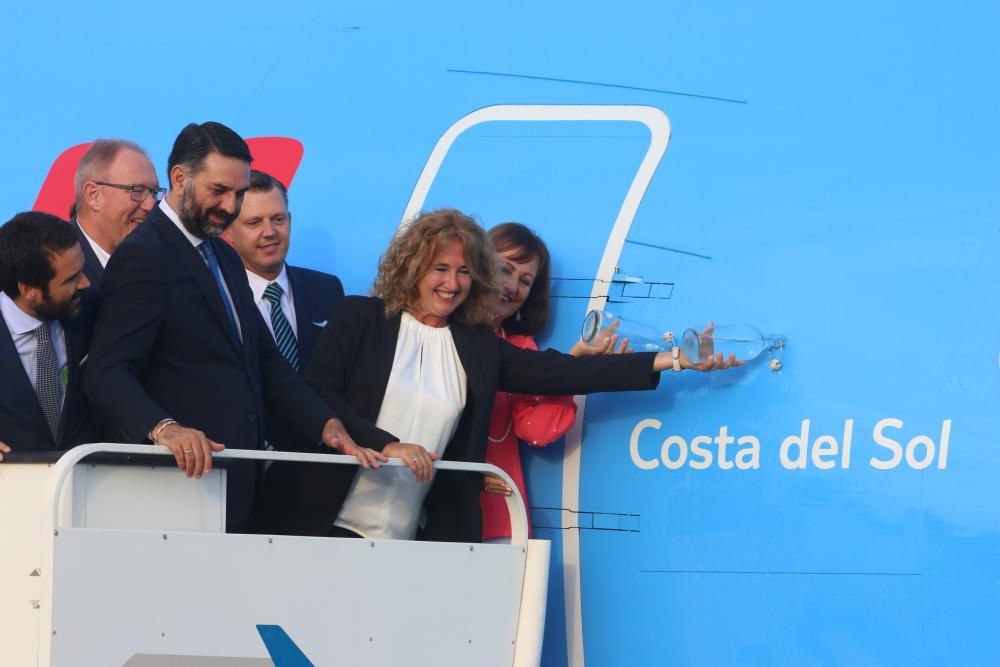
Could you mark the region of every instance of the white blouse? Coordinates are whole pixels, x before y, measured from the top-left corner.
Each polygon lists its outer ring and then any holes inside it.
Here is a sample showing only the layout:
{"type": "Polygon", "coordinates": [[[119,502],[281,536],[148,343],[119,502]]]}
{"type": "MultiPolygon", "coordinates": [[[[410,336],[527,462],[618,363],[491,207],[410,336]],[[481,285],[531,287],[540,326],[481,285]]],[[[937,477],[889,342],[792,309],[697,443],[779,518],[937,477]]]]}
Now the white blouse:
{"type": "MultiPolygon", "coordinates": [[[[419,444],[430,452],[442,454],[456,429],[466,402],[467,377],[460,360],[449,328],[424,325],[404,311],[401,318],[394,359],[376,426],[397,436],[401,442],[419,444]]],[[[360,470],[334,524],[372,539],[413,539],[420,521],[422,505],[431,483],[419,483],[408,468],[384,467],[377,470],[360,470]]]]}

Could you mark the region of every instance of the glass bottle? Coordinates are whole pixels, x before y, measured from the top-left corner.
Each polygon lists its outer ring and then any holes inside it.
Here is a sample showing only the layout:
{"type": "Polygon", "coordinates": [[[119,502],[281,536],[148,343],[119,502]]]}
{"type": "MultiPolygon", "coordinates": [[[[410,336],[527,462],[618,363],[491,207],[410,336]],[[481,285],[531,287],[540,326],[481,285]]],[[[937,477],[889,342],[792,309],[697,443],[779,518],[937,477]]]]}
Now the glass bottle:
{"type": "Polygon", "coordinates": [[[699,329],[687,328],[678,341],[670,332],[660,332],[657,328],[647,324],[631,321],[607,311],[590,310],[586,315],[581,334],[584,343],[593,347],[602,348],[611,336],[616,335],[621,340],[628,337],[630,348],[634,351],[661,352],[670,350],[675,341],[690,361],[697,362],[712,354],[721,352],[726,359],[733,353],[737,360],[745,362],[751,361],[766,351],[770,357],[772,370],[779,370],[781,366],[781,355],[786,342],[785,338],[779,335],[761,333],[756,327],[746,324],[724,324],[699,329]]]}
{"type": "Polygon", "coordinates": [[[738,361],[749,362],[765,352],[769,354],[773,371],[781,368],[781,353],[785,344],[784,337],[773,334],[764,334],[754,326],[747,324],[722,324],[698,330],[691,328],[685,330],[678,344],[690,360],[702,359],[713,353],[722,353],[725,359],[732,353],[738,361]]]}
{"type": "Polygon", "coordinates": [[[608,311],[591,310],[587,313],[582,327],[581,338],[584,343],[592,347],[603,348],[610,336],[618,336],[619,340],[627,338],[629,342],[629,346],[633,351],[652,352],[660,352],[668,350],[673,346],[665,340],[665,334],[654,327],[650,325],[625,319],[608,311]]]}

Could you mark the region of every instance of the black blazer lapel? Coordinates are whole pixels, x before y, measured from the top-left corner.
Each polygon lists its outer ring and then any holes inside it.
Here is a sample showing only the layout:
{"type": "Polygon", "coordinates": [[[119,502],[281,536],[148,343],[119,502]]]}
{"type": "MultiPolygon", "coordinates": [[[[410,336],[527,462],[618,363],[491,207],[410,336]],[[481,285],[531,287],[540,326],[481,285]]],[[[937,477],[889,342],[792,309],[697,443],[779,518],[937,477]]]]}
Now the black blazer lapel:
{"type": "Polygon", "coordinates": [[[251,334],[256,328],[259,311],[253,301],[244,267],[233,249],[220,239],[212,239],[210,242],[218,259],[223,277],[232,298],[236,316],[239,321],[245,349],[253,347],[253,354],[257,354],[251,334]]]}
{"type": "Polygon", "coordinates": [[[173,257],[191,274],[207,300],[210,308],[237,354],[242,357],[239,343],[235,339],[222,301],[222,297],[217,284],[200,252],[190,242],[158,206],[152,210],[143,224],[151,224],[165,242],[173,246],[173,257]]]}
{"type": "Polygon", "coordinates": [[[463,325],[452,323],[450,327],[457,352],[466,374],[469,393],[467,404],[471,403],[473,395],[480,395],[483,390],[483,384],[485,380],[482,369],[482,364],[478,347],[474,338],[474,332],[469,328],[463,325]]]}
{"type": "MultiPolygon", "coordinates": [[[[65,336],[68,375],[65,390],[65,395],[57,442],[60,449],[66,448],[69,439],[75,436],[75,432],[67,432],[71,427],[75,427],[78,418],[85,418],[87,415],[77,415],[79,402],[82,398],[82,382],[84,371],[83,365],[87,357],[93,324],[92,306],[85,302],[80,314],[69,320],[61,321],[65,336]]],[[[90,300],[97,297],[85,294],[84,299],[90,300]]]]}
{"type": "MultiPolygon", "coordinates": [[[[303,370],[307,367],[320,333],[327,324],[331,316],[330,299],[327,291],[312,278],[297,268],[286,264],[286,271],[293,298],[295,314],[300,365],[303,370]]],[[[339,304],[339,297],[335,302],[339,304]]]]}
{"type": "Polygon", "coordinates": [[[375,407],[373,414],[377,417],[388,382],[395,356],[395,351],[400,327],[401,315],[397,314],[385,320],[378,343],[377,357],[373,362],[370,376],[374,390],[371,396],[375,407]]]}
{"type": "Polygon", "coordinates": [[[4,319],[0,316],[0,372],[4,378],[4,383],[9,383],[10,399],[20,405],[30,416],[32,421],[42,426],[38,431],[47,435],[49,445],[55,448],[56,444],[51,435],[44,415],[38,402],[34,389],[25,371],[13,342],[10,332],[4,319]]]}
{"type": "Polygon", "coordinates": [[[103,275],[104,269],[89,242],[84,235],[82,228],[79,225],[78,221],[74,219],[72,223],[77,232],[82,251],[85,257],[84,272],[87,277],[96,289],[99,287],[101,279],[103,275]]]}
{"type": "Polygon", "coordinates": [[[286,264],[286,273],[292,293],[295,306],[295,315],[297,334],[297,342],[301,373],[307,367],[312,350],[321,327],[316,326],[313,322],[321,322],[323,319],[312,319],[316,316],[312,311],[312,301],[305,281],[300,279],[300,275],[296,269],[286,264]]]}

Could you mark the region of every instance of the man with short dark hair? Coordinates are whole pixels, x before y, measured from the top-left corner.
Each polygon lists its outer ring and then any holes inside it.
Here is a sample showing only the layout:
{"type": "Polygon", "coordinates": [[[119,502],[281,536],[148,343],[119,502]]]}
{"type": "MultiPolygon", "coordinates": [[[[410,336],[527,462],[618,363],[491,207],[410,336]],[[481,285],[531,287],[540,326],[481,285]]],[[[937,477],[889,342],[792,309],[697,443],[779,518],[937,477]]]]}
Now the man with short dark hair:
{"type": "Polygon", "coordinates": [[[106,265],[110,256],[125,237],[134,230],[161,198],[165,190],[160,188],[156,172],[146,152],[134,142],[118,139],[97,139],[80,160],[75,177],[75,199],[71,215],[79,235],[85,258],[85,273],[93,285],[99,286],[106,265]]]}
{"type": "Polygon", "coordinates": [[[99,428],[83,395],[82,378],[91,331],[92,295],[89,281],[83,273],[84,257],[75,230],[59,217],[39,212],[25,212],[17,215],[0,228],[0,378],[0,439],[5,444],[0,449],[0,456],[11,451],[60,450],[97,439],[99,428]]]}
{"type": "MultiPolygon", "coordinates": [[[[344,296],[342,284],[336,276],[286,264],[290,243],[292,216],[288,209],[287,190],[281,182],[267,173],[251,170],[249,185],[239,215],[223,234],[240,255],[254,300],[279,350],[293,368],[303,375],[318,335],[344,296]]],[[[302,514],[295,503],[299,500],[300,477],[306,471],[303,465],[276,463],[268,467],[262,487],[261,518],[269,521],[270,532],[295,531],[295,518],[302,514]]],[[[268,443],[278,449],[293,448],[297,438],[281,415],[268,411],[265,417],[265,435],[268,443]]]]}
{"type": "Polygon", "coordinates": [[[272,176],[252,169],[249,184],[239,215],[222,235],[236,250],[242,260],[255,302],[279,349],[294,368],[302,374],[307,365],[317,336],[345,295],[341,282],[335,275],[285,264],[290,245],[292,216],[288,208],[287,190],[283,184],[272,176]]]}
{"type": "MultiPolygon", "coordinates": [[[[92,400],[133,442],[151,441],[169,448],[185,474],[197,477],[212,469],[212,452],[228,447],[254,449],[263,447],[263,405],[281,414],[302,438],[359,457],[363,466],[376,465],[384,456],[356,446],[338,419],[282,357],[255,306],[237,253],[217,238],[237,216],[249,184],[250,150],[240,136],[223,124],[211,122],[186,126],[176,139],[168,161],[170,192],[138,229],[121,244],[109,262],[102,283],[102,302],[91,350],[86,389],[92,400]]],[[[256,482],[256,466],[234,461],[228,467],[227,522],[230,531],[253,530],[251,508],[256,482]]]]}

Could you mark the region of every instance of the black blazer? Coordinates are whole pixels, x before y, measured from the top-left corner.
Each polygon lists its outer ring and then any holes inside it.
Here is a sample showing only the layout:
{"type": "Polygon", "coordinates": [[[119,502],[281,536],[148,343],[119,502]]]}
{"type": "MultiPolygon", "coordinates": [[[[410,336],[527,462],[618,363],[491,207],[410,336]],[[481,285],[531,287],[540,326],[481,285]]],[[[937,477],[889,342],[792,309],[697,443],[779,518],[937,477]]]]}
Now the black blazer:
{"type": "MultiPolygon", "coordinates": [[[[452,321],[450,325],[455,345],[467,377],[467,399],[456,432],[443,453],[443,460],[484,462],[489,424],[496,391],[549,395],[561,395],[656,388],[660,374],[652,371],[653,353],[577,358],[551,350],[539,351],[521,349],[496,337],[488,327],[467,327],[452,321]]],[[[378,449],[399,439],[375,426],[393,362],[401,316],[385,317],[383,302],[378,298],[346,297],[336,315],[321,334],[305,378],[337,412],[358,444],[378,449]]],[[[478,542],[482,537],[480,499],[482,480],[480,475],[442,471],[438,472],[424,504],[427,520],[419,538],[432,540],[478,542]]],[[[306,492],[313,497],[320,516],[316,525],[328,527],[336,517],[357,471],[348,469],[347,474],[329,475],[325,486],[316,479],[306,492]]]]}
{"type": "MultiPolygon", "coordinates": [[[[224,310],[223,298],[202,256],[158,206],[120,245],[109,262],[102,281],[100,304],[85,387],[93,403],[116,424],[129,442],[143,442],[154,425],[167,416],[205,432],[210,438],[231,448],[256,449],[263,447],[263,404],[284,415],[303,437],[319,441],[325,422],[334,415],[281,357],[254,303],[242,265],[235,251],[221,240],[211,239],[242,330],[242,343],[236,339],[224,310]]],[[[255,466],[230,463],[227,508],[230,527],[243,523],[248,517],[256,477],[255,466]]]]}
{"type": "Polygon", "coordinates": [[[77,233],[82,250],[85,258],[84,273],[94,288],[98,289],[102,280],[104,269],[79,224],[78,220],[74,219],[72,223],[77,233]]]}
{"type": "Polygon", "coordinates": [[[334,315],[344,297],[343,287],[339,277],[314,270],[287,265],[287,274],[293,294],[297,326],[300,369],[304,370],[308,366],[318,335],[334,315]]]}
{"type": "Polygon", "coordinates": [[[65,334],[68,368],[68,378],[57,439],[53,439],[34,390],[21,362],[5,320],[0,316],[0,392],[0,440],[11,446],[14,451],[64,450],[77,445],[101,440],[101,426],[83,392],[83,377],[89,361],[86,357],[91,338],[96,291],[88,290],[84,293],[80,314],[73,318],[61,321],[65,334]]]}

